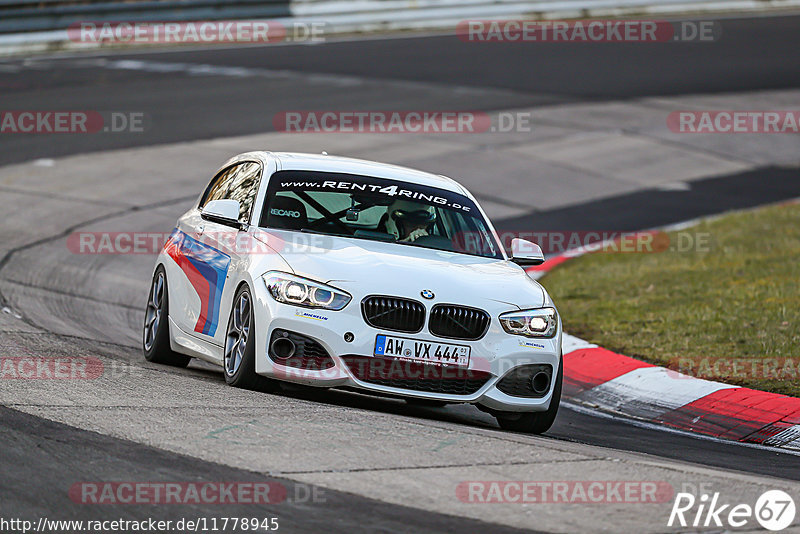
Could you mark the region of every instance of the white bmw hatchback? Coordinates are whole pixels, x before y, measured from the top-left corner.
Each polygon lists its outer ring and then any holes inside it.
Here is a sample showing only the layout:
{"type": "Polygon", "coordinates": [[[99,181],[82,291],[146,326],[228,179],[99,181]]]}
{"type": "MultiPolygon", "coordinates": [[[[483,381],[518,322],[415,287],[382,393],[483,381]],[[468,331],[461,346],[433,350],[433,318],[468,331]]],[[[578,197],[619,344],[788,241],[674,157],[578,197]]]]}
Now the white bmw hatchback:
{"type": "Polygon", "coordinates": [[[323,387],[347,387],[428,404],[471,403],[495,416],[502,428],[541,434],[553,424],[559,405],[563,378],[560,318],[547,292],[522,268],[544,261],[539,246],[519,239],[512,240],[510,258],[478,202],[463,186],[448,178],[396,166],[325,155],[254,152],[232,158],[218,171],[193,207],[181,217],[156,261],[143,330],[143,350],[148,361],[185,367],[193,357],[222,365],[226,381],[233,386],[270,391],[283,381],[323,387]]]}

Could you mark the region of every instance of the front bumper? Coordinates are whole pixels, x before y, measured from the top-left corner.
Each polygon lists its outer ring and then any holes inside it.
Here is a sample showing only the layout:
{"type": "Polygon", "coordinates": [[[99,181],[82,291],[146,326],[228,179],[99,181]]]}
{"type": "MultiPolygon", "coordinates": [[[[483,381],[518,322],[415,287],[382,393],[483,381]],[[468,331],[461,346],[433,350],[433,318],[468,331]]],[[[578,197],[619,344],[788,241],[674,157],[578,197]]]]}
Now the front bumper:
{"type": "Polygon", "coordinates": [[[557,335],[551,339],[534,339],[506,334],[494,315],[487,333],[481,340],[473,341],[443,339],[433,335],[427,329],[427,325],[417,334],[391,332],[374,328],[367,324],[362,317],[359,302],[355,299],[342,311],[329,311],[297,307],[276,302],[269,294],[264,284],[259,281],[254,289],[256,304],[256,373],[284,381],[322,387],[348,387],[384,394],[457,403],[474,403],[493,410],[504,411],[531,412],[547,410],[552,399],[554,380],[550,383],[547,393],[538,398],[511,396],[498,389],[497,384],[509,371],[522,365],[545,364],[552,366],[552,377],[557,376],[561,352],[561,325],[559,320],[557,335]],[[401,388],[360,380],[343,359],[350,356],[372,358],[377,334],[384,334],[417,339],[421,341],[443,342],[471,346],[470,370],[489,373],[489,378],[478,390],[468,394],[454,394],[401,388]],[[279,364],[268,356],[269,344],[276,329],[295,332],[314,339],[327,351],[333,361],[333,366],[322,370],[300,369],[279,364]],[[345,333],[352,333],[352,342],[345,341],[345,333]]]}

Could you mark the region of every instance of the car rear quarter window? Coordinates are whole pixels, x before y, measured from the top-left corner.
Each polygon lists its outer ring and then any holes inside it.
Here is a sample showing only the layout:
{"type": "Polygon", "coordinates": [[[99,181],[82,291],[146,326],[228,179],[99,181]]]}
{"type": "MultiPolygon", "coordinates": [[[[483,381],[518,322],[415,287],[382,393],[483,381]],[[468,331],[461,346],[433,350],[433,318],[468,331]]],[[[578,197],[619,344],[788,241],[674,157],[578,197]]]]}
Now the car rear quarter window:
{"type": "Polygon", "coordinates": [[[226,199],[231,182],[238,165],[234,165],[222,171],[212,179],[201,200],[198,207],[201,209],[209,202],[213,200],[219,200],[226,199]]]}
{"type": "Polygon", "coordinates": [[[227,199],[239,201],[240,205],[239,222],[249,223],[253,205],[257,194],[261,176],[261,165],[255,162],[243,162],[224,169],[213,178],[206,190],[198,206],[201,210],[209,201],[227,199]]]}

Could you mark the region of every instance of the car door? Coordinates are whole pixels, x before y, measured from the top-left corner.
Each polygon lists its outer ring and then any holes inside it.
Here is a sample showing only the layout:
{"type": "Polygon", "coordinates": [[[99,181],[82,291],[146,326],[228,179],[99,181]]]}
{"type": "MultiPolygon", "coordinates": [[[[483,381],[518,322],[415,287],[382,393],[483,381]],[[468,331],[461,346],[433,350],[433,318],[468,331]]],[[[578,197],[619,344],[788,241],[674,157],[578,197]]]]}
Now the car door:
{"type": "Polygon", "coordinates": [[[228,319],[238,283],[251,260],[250,250],[246,239],[238,239],[242,232],[245,232],[250,223],[262,173],[261,164],[254,162],[247,162],[238,166],[232,178],[226,199],[237,200],[240,205],[239,221],[241,229],[214,223],[214,227],[206,226],[207,242],[222,254],[227,254],[230,259],[226,277],[219,286],[219,300],[213,307],[219,313],[215,320],[219,327],[207,334],[212,338],[214,343],[224,346],[228,319]],[[209,235],[210,231],[219,233],[209,235]]]}
{"type": "Polygon", "coordinates": [[[168,278],[170,285],[170,317],[183,332],[210,339],[216,334],[219,317],[219,304],[230,264],[230,255],[218,250],[219,233],[222,227],[227,233],[233,230],[229,227],[210,222],[201,217],[201,210],[209,201],[227,199],[237,171],[244,164],[235,164],[219,172],[212,180],[195,208],[179,219],[177,227],[166,244],[165,251],[174,261],[174,265],[168,267],[168,278]]]}

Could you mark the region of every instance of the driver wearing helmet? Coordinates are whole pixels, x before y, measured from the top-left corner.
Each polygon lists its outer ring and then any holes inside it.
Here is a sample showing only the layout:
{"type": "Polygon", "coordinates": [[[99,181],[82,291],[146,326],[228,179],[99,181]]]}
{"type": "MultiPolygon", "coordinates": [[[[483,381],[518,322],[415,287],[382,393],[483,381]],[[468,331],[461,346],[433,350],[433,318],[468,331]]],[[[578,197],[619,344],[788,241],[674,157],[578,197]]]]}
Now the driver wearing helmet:
{"type": "Polygon", "coordinates": [[[436,220],[435,207],[428,205],[403,199],[396,199],[387,208],[386,230],[401,242],[412,242],[421,237],[429,235],[429,231],[436,220]]]}

